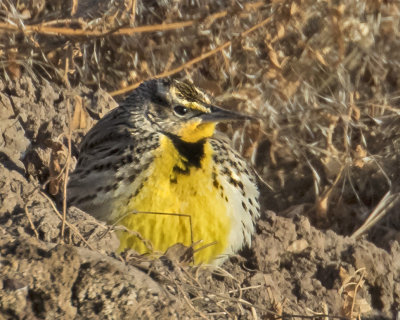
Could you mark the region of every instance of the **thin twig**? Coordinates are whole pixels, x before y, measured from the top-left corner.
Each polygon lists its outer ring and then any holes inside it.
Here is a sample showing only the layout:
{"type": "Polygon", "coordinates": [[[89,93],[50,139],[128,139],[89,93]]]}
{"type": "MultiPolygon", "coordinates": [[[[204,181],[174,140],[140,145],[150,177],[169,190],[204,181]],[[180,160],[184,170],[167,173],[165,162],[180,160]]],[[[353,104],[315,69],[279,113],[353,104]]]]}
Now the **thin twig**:
{"type": "Polygon", "coordinates": [[[354,289],[354,295],[350,312],[350,317],[352,318],[354,310],[355,305],[356,303],[358,290],[362,287],[362,283],[365,275],[365,268],[360,268],[359,270],[358,269],[354,275],[360,271],[362,271],[360,278],[356,285],[354,289]]]}
{"type": "Polygon", "coordinates": [[[357,238],[367,231],[386,215],[389,210],[393,208],[396,203],[400,200],[400,194],[398,193],[392,194],[391,191],[388,191],[379,202],[369,216],[364,222],[351,236],[351,238],[355,239],[357,238]]]}
{"type": "MultiPolygon", "coordinates": [[[[67,188],[69,173],[69,168],[71,156],[71,120],[70,105],[70,101],[68,97],[66,103],[66,108],[68,119],[68,148],[67,157],[65,165],[65,171],[63,187],[63,217],[60,236],[62,241],[63,241],[64,237],[64,233],[66,221],[67,207],[67,188]]],[[[69,58],[66,59],[65,74],[65,78],[66,76],[65,83],[67,84],[67,88],[70,89],[70,86],[68,78],[69,66],[69,58]]]]}
{"type": "Polygon", "coordinates": [[[130,24],[133,25],[134,25],[136,18],[136,14],[137,0],[132,0],[131,5],[131,9],[130,7],[131,13],[131,19],[130,24]]]}
{"type": "MultiPolygon", "coordinates": [[[[22,31],[19,26],[6,23],[0,23],[0,30],[11,31],[18,31],[22,32],[26,34],[35,33],[46,35],[54,35],[75,36],[98,37],[108,33],[109,31],[90,30],[84,29],[79,29],[64,27],[49,27],[42,24],[34,25],[25,25],[22,31]]],[[[132,35],[138,33],[144,33],[164,31],[171,30],[188,27],[193,25],[195,21],[191,19],[190,21],[186,21],[167,24],[160,24],[145,26],[133,27],[121,28],[114,32],[113,35],[132,35]]]]}
{"type": "Polygon", "coordinates": [[[39,239],[39,235],[36,229],[36,228],[33,223],[28,209],[28,204],[25,204],[24,208],[25,212],[26,215],[32,229],[35,234],[36,238],[39,239]]]}
{"type": "Polygon", "coordinates": [[[178,286],[177,285],[178,292],[179,290],[183,298],[186,302],[187,304],[194,312],[199,313],[200,316],[204,319],[208,319],[200,310],[196,310],[196,309],[190,301],[186,295],[183,289],[178,286]]]}
{"type": "MultiPolygon", "coordinates": [[[[66,226],[67,226],[84,242],[88,247],[90,249],[94,251],[96,251],[85,239],[76,227],[68,222],[69,221],[65,221],[66,226]]],[[[57,209],[53,202],[45,193],[40,190],[40,192],[39,193],[48,200],[54,211],[61,221],[63,221],[63,217],[59,211],[57,209]]]]}

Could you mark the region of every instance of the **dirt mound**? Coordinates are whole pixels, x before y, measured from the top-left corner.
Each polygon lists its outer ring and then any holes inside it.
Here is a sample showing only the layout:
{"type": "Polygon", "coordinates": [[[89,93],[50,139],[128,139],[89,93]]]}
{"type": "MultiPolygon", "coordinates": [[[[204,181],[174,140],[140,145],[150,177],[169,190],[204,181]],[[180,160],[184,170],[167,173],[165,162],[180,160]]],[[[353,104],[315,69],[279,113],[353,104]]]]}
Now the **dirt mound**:
{"type": "MultiPolygon", "coordinates": [[[[353,313],[366,312],[372,316],[390,318],[400,303],[400,249],[397,242],[393,244],[390,253],[365,240],[359,241],[330,232],[321,232],[311,226],[307,218],[301,215],[304,207],[295,207],[285,213],[285,217],[266,210],[258,224],[253,247],[237,257],[233,257],[221,268],[184,266],[177,262],[176,256],[159,258],[153,261],[130,253],[122,258],[115,255],[118,242],[112,227],[103,224],[76,208],[69,208],[63,237],[61,242],[62,215],[51,199],[39,186],[38,181],[47,177],[52,150],[43,143],[44,139],[55,138],[66,130],[66,92],[47,83],[34,83],[28,76],[18,83],[4,84],[0,107],[8,124],[2,127],[3,146],[0,173],[1,180],[0,238],[1,270],[0,312],[3,318],[100,318],[117,319],[129,317],[152,318],[178,318],[184,314],[188,317],[233,318],[240,315],[248,319],[256,315],[271,318],[289,314],[327,313],[333,315],[348,315],[354,301],[353,313]],[[357,288],[349,282],[359,283],[357,288]]],[[[96,93],[97,101],[108,101],[108,95],[101,91],[96,93]]],[[[80,95],[96,95],[85,89],[80,95]]],[[[81,134],[77,133],[74,137],[78,141],[81,134]]]]}
{"type": "Polygon", "coordinates": [[[400,84],[399,45],[399,4],[391,1],[346,1],[324,2],[312,0],[259,1],[243,2],[232,0],[209,1],[206,6],[197,1],[67,1],[4,1],[0,14],[0,318],[175,318],[255,318],[278,319],[290,315],[335,315],[381,319],[394,317],[400,308],[399,221],[400,178],[399,99],[400,84]],[[222,106],[260,115],[260,124],[226,125],[219,128],[232,137],[233,145],[254,165],[265,184],[261,184],[263,209],[252,247],[226,262],[221,268],[187,266],[180,261],[184,248],[175,248],[159,259],[151,260],[129,252],[120,257],[113,252],[118,245],[114,227],[104,225],[76,208],[66,208],[63,198],[67,168],[73,169],[80,141],[91,125],[117,104],[106,90],[119,100],[143,80],[168,75],[189,80],[214,94],[222,106]]]}

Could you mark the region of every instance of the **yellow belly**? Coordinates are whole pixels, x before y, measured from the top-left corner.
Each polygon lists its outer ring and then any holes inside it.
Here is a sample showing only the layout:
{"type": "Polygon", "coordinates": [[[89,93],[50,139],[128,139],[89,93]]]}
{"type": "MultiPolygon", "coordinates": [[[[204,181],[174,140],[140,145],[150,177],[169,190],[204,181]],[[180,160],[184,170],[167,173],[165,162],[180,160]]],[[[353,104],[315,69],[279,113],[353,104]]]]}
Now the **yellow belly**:
{"type": "MultiPolygon", "coordinates": [[[[119,206],[118,217],[128,214],[120,223],[129,229],[139,233],[143,238],[150,241],[154,251],[162,252],[178,242],[190,247],[192,242],[202,241],[200,246],[214,243],[214,244],[195,253],[194,258],[196,263],[210,263],[216,256],[225,252],[231,227],[229,213],[226,200],[219,189],[213,185],[212,174],[213,170],[212,161],[212,150],[209,144],[205,144],[205,155],[201,162],[201,168],[189,167],[189,174],[177,173],[173,170],[174,166],[183,167],[182,159],[178,152],[168,138],[163,137],[160,142],[160,146],[155,152],[155,160],[149,169],[150,175],[137,195],[130,200],[127,206],[119,206]],[[174,214],[183,214],[180,217],[174,214]],[[170,215],[164,213],[174,213],[170,215]]],[[[127,248],[132,248],[140,253],[146,253],[150,251],[139,237],[124,231],[120,236],[120,250],[127,248]]]]}

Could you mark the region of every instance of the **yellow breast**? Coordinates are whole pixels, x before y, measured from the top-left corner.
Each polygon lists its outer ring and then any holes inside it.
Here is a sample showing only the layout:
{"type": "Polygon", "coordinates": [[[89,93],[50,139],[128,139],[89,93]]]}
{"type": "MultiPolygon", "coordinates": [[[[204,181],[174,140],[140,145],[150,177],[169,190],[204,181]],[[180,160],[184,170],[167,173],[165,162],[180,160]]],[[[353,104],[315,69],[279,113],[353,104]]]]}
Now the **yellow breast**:
{"type": "MultiPolygon", "coordinates": [[[[154,151],[155,160],[149,168],[149,175],[137,195],[130,200],[127,206],[120,205],[118,215],[120,217],[127,215],[120,223],[129,229],[139,233],[143,238],[150,241],[155,251],[163,252],[172,245],[179,243],[189,246],[194,242],[201,241],[205,245],[212,243],[214,244],[195,253],[195,263],[209,263],[218,255],[225,252],[231,227],[231,221],[228,214],[227,200],[218,188],[213,182],[213,175],[218,174],[212,162],[212,148],[207,141],[204,146],[204,156],[201,161],[200,168],[188,165],[176,149],[170,139],[164,136],[160,140],[160,147],[154,151]]],[[[120,237],[121,242],[120,249],[132,248],[141,253],[149,252],[148,247],[133,233],[123,232],[120,237]]]]}

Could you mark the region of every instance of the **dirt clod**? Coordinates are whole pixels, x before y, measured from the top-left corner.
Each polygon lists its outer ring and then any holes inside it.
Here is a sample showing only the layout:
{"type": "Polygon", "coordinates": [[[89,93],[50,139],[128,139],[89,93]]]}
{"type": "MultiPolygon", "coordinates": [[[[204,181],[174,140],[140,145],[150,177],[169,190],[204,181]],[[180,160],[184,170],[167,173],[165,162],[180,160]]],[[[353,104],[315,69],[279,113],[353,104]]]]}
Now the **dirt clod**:
{"type": "Polygon", "coordinates": [[[400,309],[400,203],[400,123],[399,118],[400,64],[399,3],[391,1],[317,1],[313,0],[255,1],[220,0],[216,1],[97,1],[87,0],[71,1],[4,1],[0,13],[0,319],[122,319],[126,318],[161,319],[280,319],[294,315],[313,316],[340,316],[349,319],[393,319],[400,309]],[[154,260],[131,251],[118,255],[118,227],[106,225],[74,207],[63,209],[63,189],[68,155],[68,142],[71,138],[69,171],[73,170],[82,138],[92,125],[110,110],[143,80],[167,75],[190,81],[214,95],[221,106],[254,114],[260,122],[222,125],[219,129],[231,137],[233,146],[253,164],[259,175],[262,207],[252,245],[217,268],[209,266],[190,266],[190,249],[177,247],[154,260]],[[383,213],[356,237],[352,236],[374,212],[383,213]]]}

